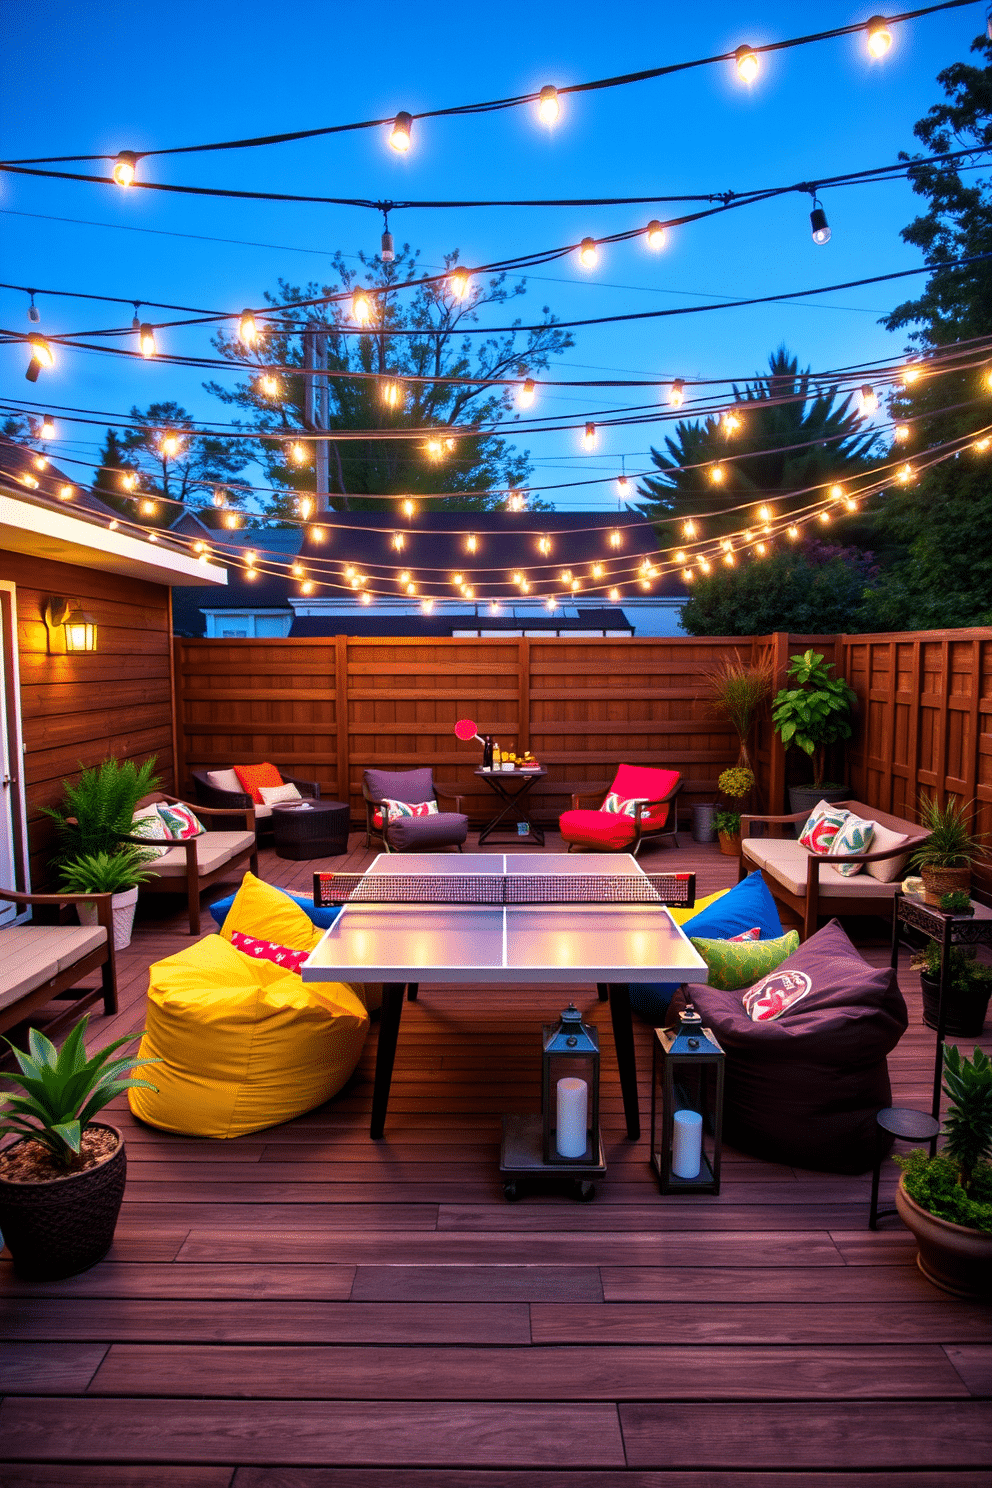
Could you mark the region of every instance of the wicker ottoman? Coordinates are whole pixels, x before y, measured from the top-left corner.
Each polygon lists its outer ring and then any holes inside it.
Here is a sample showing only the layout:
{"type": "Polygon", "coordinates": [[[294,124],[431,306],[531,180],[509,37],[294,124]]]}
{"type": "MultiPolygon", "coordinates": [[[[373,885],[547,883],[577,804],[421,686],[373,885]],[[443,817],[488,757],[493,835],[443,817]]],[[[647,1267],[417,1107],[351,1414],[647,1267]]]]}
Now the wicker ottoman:
{"type": "Polygon", "coordinates": [[[272,822],[276,855],[286,859],[303,860],[345,854],[348,849],[348,836],[350,821],[350,807],[345,803],[315,799],[305,808],[293,805],[273,805],[272,822]]]}

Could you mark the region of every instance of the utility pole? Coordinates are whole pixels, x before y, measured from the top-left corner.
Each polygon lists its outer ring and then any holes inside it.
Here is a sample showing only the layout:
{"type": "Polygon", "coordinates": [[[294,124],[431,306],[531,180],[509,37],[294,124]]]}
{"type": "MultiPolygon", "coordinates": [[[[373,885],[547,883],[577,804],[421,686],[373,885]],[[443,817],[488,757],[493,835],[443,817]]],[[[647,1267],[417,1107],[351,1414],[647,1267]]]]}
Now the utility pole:
{"type": "MultiPolygon", "coordinates": [[[[303,334],[305,385],[303,417],[307,428],[325,436],[329,430],[329,401],[327,339],[325,333],[307,329],[303,334]]],[[[329,508],[329,442],[326,437],[315,440],[315,463],[316,483],[315,506],[317,513],[326,513],[329,508]]]]}

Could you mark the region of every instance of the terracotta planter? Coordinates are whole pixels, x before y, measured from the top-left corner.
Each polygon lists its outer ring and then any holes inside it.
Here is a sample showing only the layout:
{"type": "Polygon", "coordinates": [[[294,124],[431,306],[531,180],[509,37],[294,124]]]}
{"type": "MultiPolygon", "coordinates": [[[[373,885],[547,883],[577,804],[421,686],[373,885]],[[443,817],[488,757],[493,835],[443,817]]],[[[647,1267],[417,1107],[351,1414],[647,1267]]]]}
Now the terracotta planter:
{"type": "Polygon", "coordinates": [[[11,1253],[16,1273],[26,1279],[36,1281],[57,1280],[89,1269],[105,1256],[112,1242],[124,1192],[126,1176],[125,1144],[121,1132],[107,1123],[96,1122],[91,1125],[114,1132],[118,1145],[111,1155],[91,1168],[40,1182],[15,1182],[0,1177],[0,1230],[11,1253]]]}
{"type": "MultiPolygon", "coordinates": [[[[990,999],[990,992],[978,990],[964,991],[950,983],[947,990],[945,1002],[945,1032],[948,1037],[977,1038],[982,1035],[990,999]]],[[[938,1025],[939,995],[939,978],[930,976],[925,972],[921,972],[921,988],[923,1004],[923,1021],[927,1026],[936,1029],[938,1025]]]]}
{"type": "Polygon", "coordinates": [[[739,833],[732,835],[720,830],[718,834],[721,853],[728,856],[740,857],[741,851],[741,837],[739,833]]]}
{"type": "Polygon", "coordinates": [[[970,891],[971,882],[971,867],[957,868],[941,868],[924,865],[920,870],[925,889],[925,903],[937,907],[943,895],[954,890],[970,891]]]}
{"type": "Polygon", "coordinates": [[[896,1204],[899,1215],[915,1237],[919,1247],[916,1263],[924,1276],[941,1289],[955,1296],[971,1300],[987,1300],[992,1298],[992,1235],[939,1218],[924,1210],[906,1191],[902,1177],[896,1193],[896,1204]]]}

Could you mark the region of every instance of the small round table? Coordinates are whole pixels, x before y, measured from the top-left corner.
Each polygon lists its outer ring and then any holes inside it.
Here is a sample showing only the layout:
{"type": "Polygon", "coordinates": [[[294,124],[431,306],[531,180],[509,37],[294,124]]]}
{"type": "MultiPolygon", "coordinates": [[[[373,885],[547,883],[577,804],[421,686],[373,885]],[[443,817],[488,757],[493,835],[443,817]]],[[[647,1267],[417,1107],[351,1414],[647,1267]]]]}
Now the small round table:
{"type": "Polygon", "coordinates": [[[302,805],[279,804],[272,807],[272,819],[275,853],[282,858],[300,860],[340,855],[347,852],[350,820],[350,806],[338,801],[314,800],[302,805]]]}

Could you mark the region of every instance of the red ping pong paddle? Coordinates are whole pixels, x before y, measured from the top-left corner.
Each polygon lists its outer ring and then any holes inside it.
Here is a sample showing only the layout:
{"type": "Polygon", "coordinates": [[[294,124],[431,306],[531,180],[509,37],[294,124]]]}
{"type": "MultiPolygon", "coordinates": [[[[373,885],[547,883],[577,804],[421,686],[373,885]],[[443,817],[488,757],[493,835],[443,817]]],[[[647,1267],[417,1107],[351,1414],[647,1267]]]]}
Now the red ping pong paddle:
{"type": "Polygon", "coordinates": [[[462,741],[478,740],[481,744],[485,742],[478,733],[476,722],[464,719],[456,722],[454,726],[454,731],[457,738],[462,741]]]}

